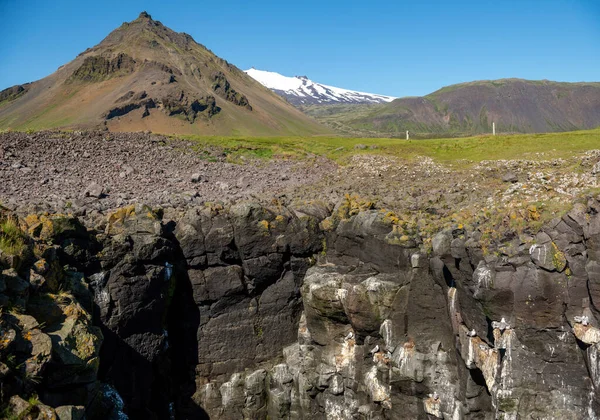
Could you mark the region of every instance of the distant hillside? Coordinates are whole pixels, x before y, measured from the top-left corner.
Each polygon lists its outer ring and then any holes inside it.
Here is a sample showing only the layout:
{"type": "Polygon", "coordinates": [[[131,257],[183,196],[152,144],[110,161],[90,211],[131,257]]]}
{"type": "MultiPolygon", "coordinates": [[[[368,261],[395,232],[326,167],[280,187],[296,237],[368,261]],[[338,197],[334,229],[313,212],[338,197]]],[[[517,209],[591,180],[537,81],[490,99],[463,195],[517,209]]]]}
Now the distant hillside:
{"type": "Polygon", "coordinates": [[[480,81],[449,86],[423,97],[411,97],[396,99],[388,104],[350,107],[331,107],[327,110],[314,107],[304,109],[307,113],[341,132],[360,134],[401,135],[407,130],[412,131],[416,136],[463,135],[491,132],[494,121],[498,132],[519,132],[523,133],[565,131],[600,127],[600,83],[568,83],[545,81],[530,81],[518,79],[503,79],[494,81],[480,81]]]}
{"type": "Polygon", "coordinates": [[[218,57],[187,34],[174,32],[143,12],[136,20],[123,24],[107,36],[100,44],[81,53],[75,60],[61,67],[52,75],[30,84],[11,87],[0,92],[0,128],[37,129],[60,127],[81,128],[105,127],[114,131],[130,131],[149,130],[165,133],[239,135],[304,135],[327,133],[332,131],[307,116],[236,67],[218,57]]]}

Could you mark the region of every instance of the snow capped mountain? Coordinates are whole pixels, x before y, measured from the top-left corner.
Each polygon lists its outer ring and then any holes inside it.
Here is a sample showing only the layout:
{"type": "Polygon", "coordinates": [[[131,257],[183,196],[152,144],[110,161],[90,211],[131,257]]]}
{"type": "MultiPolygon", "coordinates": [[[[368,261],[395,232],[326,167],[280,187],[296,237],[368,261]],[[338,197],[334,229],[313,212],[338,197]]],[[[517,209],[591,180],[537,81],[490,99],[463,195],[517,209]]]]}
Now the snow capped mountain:
{"type": "Polygon", "coordinates": [[[304,76],[287,77],[275,72],[264,71],[251,68],[245,72],[263,85],[286,99],[293,105],[322,104],[349,103],[383,103],[390,102],[396,98],[389,96],[360,92],[324,85],[313,81],[304,76]]]}

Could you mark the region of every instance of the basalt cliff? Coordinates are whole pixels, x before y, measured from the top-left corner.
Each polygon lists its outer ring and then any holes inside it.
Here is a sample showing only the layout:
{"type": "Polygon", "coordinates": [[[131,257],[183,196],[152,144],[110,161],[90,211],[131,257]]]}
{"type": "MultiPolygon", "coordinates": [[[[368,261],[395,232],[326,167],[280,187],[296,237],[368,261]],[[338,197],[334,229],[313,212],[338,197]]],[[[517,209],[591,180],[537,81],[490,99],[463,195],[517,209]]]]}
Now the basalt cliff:
{"type": "Polygon", "coordinates": [[[295,206],[246,202],[230,206],[208,205],[166,210],[137,204],[94,217],[53,214],[16,214],[3,210],[2,223],[13,223],[21,234],[2,236],[0,291],[0,376],[4,416],[13,418],[106,419],[198,419],[404,419],[408,418],[487,419],[501,418],[590,419],[600,415],[599,383],[600,201],[592,195],[564,215],[544,224],[536,233],[507,234],[502,241],[488,241],[479,230],[455,224],[446,226],[427,241],[416,232],[407,231],[393,213],[348,197],[333,208],[317,201],[295,206]]]}

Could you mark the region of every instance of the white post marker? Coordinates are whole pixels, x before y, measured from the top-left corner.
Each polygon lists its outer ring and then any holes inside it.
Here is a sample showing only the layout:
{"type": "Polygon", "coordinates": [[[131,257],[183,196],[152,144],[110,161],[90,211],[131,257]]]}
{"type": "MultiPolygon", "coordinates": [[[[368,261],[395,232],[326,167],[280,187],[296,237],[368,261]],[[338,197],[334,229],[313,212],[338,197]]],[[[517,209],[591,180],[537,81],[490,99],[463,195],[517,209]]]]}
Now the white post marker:
{"type": "Polygon", "coordinates": [[[495,122],[494,121],[492,125],[493,129],[493,134],[495,137],[496,133],[495,122]]]}
{"type": "Polygon", "coordinates": [[[409,132],[407,129],[406,134],[406,140],[409,140],[409,132]]]}

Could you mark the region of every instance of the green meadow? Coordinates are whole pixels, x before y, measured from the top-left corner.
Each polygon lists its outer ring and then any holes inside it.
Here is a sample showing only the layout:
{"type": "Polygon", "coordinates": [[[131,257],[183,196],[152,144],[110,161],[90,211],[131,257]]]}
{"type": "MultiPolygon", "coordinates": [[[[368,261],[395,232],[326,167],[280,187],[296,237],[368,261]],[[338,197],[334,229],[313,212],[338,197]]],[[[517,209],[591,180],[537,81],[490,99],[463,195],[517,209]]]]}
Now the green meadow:
{"type": "Polygon", "coordinates": [[[426,156],[442,163],[460,165],[466,165],[487,160],[517,159],[542,160],[565,158],[593,149],[600,149],[600,129],[593,130],[553,133],[486,136],[477,136],[473,137],[423,140],[413,140],[378,138],[315,137],[220,137],[174,136],[172,138],[181,138],[195,142],[194,148],[200,151],[208,147],[222,148],[232,161],[245,156],[261,158],[303,158],[321,156],[343,163],[352,155],[363,153],[388,155],[410,160],[417,156],[426,156]]]}

